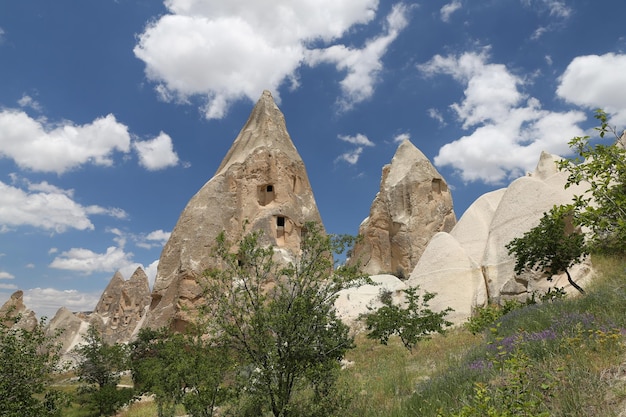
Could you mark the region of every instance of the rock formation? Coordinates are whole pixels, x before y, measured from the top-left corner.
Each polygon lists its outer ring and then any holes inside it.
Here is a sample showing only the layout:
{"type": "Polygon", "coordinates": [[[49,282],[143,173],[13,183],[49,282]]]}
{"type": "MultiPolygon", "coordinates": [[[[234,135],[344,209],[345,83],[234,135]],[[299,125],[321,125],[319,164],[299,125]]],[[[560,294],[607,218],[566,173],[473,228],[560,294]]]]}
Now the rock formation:
{"type": "MultiPolygon", "coordinates": [[[[498,302],[502,299],[512,298],[525,299],[535,291],[543,292],[552,286],[565,287],[566,291],[572,291],[565,276],[554,276],[552,282],[548,282],[542,273],[527,273],[517,276],[514,272],[515,258],[506,250],[506,244],[538,224],[541,217],[555,205],[571,203],[574,194],[582,194],[582,186],[564,189],[567,174],[558,170],[556,164],[559,158],[543,152],[536,169],[533,173],[512,182],[507,188],[485,194],[473,203],[449,234],[443,233],[433,239],[407,281],[408,286],[419,286],[421,290],[439,293],[430,303],[434,310],[451,307],[455,310],[453,321],[460,323],[470,316],[473,307],[484,304],[488,300],[498,302]]],[[[575,281],[582,282],[590,278],[590,265],[583,263],[570,270],[575,281]]]]}
{"type": "Polygon", "coordinates": [[[46,328],[47,334],[52,335],[59,331],[63,354],[70,352],[77,344],[81,343],[90,325],[96,326],[99,330],[104,342],[108,344],[121,343],[127,343],[131,341],[142,325],[149,307],[151,299],[148,278],[142,268],[137,268],[129,280],[125,280],[121,273],[116,272],[101,296],[96,308],[93,312],[74,313],[63,307],[59,309],[46,328]]]}
{"type": "Polygon", "coordinates": [[[36,327],[38,323],[35,312],[29,309],[24,305],[23,298],[23,291],[19,290],[12,294],[10,298],[0,308],[0,323],[5,326],[23,329],[30,331],[36,327]]]}
{"type": "Polygon", "coordinates": [[[206,268],[212,265],[211,250],[219,233],[223,232],[229,241],[235,242],[242,236],[243,231],[260,230],[264,232],[265,243],[274,245],[288,253],[298,251],[302,229],[307,220],[322,223],[304,165],[287,131],[284,118],[269,92],[265,91],[255,106],[246,124],[240,132],[214,176],[191,199],[183,211],[161,255],[146,326],[156,328],[168,325],[175,329],[182,330],[190,318],[186,315],[202,302],[201,291],[198,279],[206,268]]]}
{"type": "Polygon", "coordinates": [[[373,274],[386,273],[409,274],[416,265],[432,236],[441,231],[450,231],[456,222],[451,195],[446,182],[423,153],[406,139],[398,148],[391,162],[383,168],[380,189],[372,204],[369,217],[362,222],[358,233],[364,238],[353,250],[350,262],[360,262],[364,273],[373,274]]]}
{"type": "Polygon", "coordinates": [[[100,326],[103,339],[106,343],[114,343],[120,341],[129,341],[135,330],[142,322],[146,314],[151,301],[151,295],[147,276],[142,268],[138,268],[126,282],[120,273],[116,272],[103,293],[92,315],[100,319],[100,326]]]}

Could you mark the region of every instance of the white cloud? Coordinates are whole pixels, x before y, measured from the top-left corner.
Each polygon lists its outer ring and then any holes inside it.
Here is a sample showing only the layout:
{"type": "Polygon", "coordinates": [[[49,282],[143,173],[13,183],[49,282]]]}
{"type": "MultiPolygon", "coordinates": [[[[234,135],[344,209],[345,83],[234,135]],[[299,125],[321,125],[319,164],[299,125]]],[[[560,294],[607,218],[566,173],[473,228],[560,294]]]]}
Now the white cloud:
{"type": "MultiPolygon", "coordinates": [[[[246,97],[255,102],[264,89],[272,90],[278,100],[277,90],[286,80],[294,87],[298,85],[297,70],[306,60],[308,46],[317,43],[328,45],[338,40],[356,25],[369,23],[375,16],[379,0],[302,0],[295,2],[288,0],[245,0],[233,1],[211,0],[165,0],[169,13],[148,24],[134,49],[135,55],[145,63],[146,76],[157,84],[156,89],[162,99],[186,102],[193,96],[203,97],[206,103],[204,113],[207,118],[223,118],[233,101],[246,97]]],[[[363,51],[358,58],[352,52],[354,64],[360,64],[356,74],[350,72],[342,84],[347,94],[356,93],[352,88],[365,83],[359,77],[372,77],[372,71],[364,68],[378,62],[365,63],[369,55],[382,55],[387,45],[371,45],[368,51],[363,51]]],[[[399,26],[398,6],[388,21],[390,28],[389,37],[399,26]]]]}
{"type": "Polygon", "coordinates": [[[394,143],[401,143],[405,141],[406,140],[410,140],[410,134],[408,133],[403,133],[396,135],[393,140],[394,143]]]}
{"type": "Polygon", "coordinates": [[[93,205],[85,207],[85,212],[88,214],[105,215],[119,219],[124,219],[128,218],[128,214],[122,209],[118,208],[105,208],[100,206],[93,205]]]}
{"type": "Polygon", "coordinates": [[[339,161],[343,161],[349,163],[347,164],[355,165],[358,161],[363,151],[363,147],[372,147],[376,145],[364,135],[359,133],[353,136],[345,135],[338,135],[338,138],[343,141],[358,146],[352,150],[342,154],[335,159],[335,162],[339,161]]]}
{"type": "Polygon", "coordinates": [[[487,49],[479,53],[465,53],[459,56],[436,56],[418,68],[428,76],[445,73],[465,85],[464,100],[451,105],[464,129],[475,129],[471,133],[443,146],[433,161],[439,166],[450,166],[457,170],[464,181],[480,181],[493,184],[518,176],[534,168],[542,150],[562,155],[569,151],[567,143],[570,138],[583,133],[577,124],[587,119],[583,113],[575,111],[560,113],[543,110],[539,101],[520,92],[517,88],[525,83],[522,79],[510,73],[504,65],[489,63],[487,49]]]}
{"type": "Polygon", "coordinates": [[[8,284],[0,283],[0,290],[16,290],[19,288],[14,284],[8,284]]]}
{"type": "Polygon", "coordinates": [[[619,126],[626,126],[626,85],[626,55],[609,53],[601,56],[595,55],[580,56],[573,59],[560,78],[560,84],[557,89],[557,95],[569,102],[591,109],[602,108],[612,116],[611,122],[619,126]]]}
{"type": "Polygon", "coordinates": [[[31,97],[25,94],[18,100],[18,104],[22,107],[29,107],[36,111],[41,112],[42,110],[40,103],[35,100],[31,97]]]}
{"type": "Polygon", "coordinates": [[[150,241],[156,241],[164,243],[168,240],[171,234],[171,232],[166,232],[160,229],[154,231],[150,233],[146,236],[146,239],[150,241]]]}
{"type": "Polygon", "coordinates": [[[342,154],[338,157],[337,156],[336,161],[342,161],[346,162],[351,165],[355,165],[358,161],[363,150],[363,147],[359,147],[353,150],[342,154]]]}
{"type": "Polygon", "coordinates": [[[127,127],[117,122],[114,116],[110,114],[106,116],[95,120],[91,123],[78,126],[68,122],[55,126],[47,124],[44,120],[34,120],[24,112],[8,109],[0,112],[0,156],[11,158],[22,168],[29,169],[36,171],[62,173],[86,163],[92,163],[98,165],[109,166],[113,164],[112,155],[114,151],[129,152],[130,138],[127,127]]]}
{"type": "Polygon", "coordinates": [[[459,0],[455,0],[445,5],[440,9],[440,13],[442,21],[447,22],[449,22],[450,18],[451,15],[462,7],[461,3],[459,0]]]}
{"type": "Polygon", "coordinates": [[[369,98],[373,95],[375,86],[383,67],[381,60],[390,45],[408,24],[406,16],[407,10],[403,4],[398,4],[393,7],[392,11],[387,17],[386,33],[367,41],[363,49],[356,49],[342,45],[334,45],[327,48],[311,50],[307,55],[307,63],[313,66],[323,62],[335,64],[338,71],[344,71],[348,74],[340,83],[343,96],[338,103],[342,110],[349,110],[356,104],[369,98]]]}
{"type": "Polygon", "coordinates": [[[518,90],[517,86],[523,83],[522,79],[511,74],[503,64],[487,64],[489,48],[485,48],[479,53],[465,53],[459,56],[446,56],[436,55],[428,62],[417,67],[426,75],[431,76],[438,74],[445,74],[450,75],[456,80],[466,85],[465,92],[465,100],[461,103],[455,103],[451,107],[462,121],[465,129],[485,122],[501,120],[506,118],[511,108],[517,105],[524,97],[518,90]]]}
{"type": "Polygon", "coordinates": [[[443,116],[440,111],[434,108],[430,108],[429,110],[428,108],[428,116],[433,119],[437,121],[438,121],[441,126],[445,126],[446,124],[445,120],[443,116]]]}
{"type": "Polygon", "coordinates": [[[540,27],[535,30],[535,32],[531,35],[531,39],[534,40],[539,40],[547,31],[548,33],[548,28],[544,27],[540,27]]]}
{"type": "Polygon", "coordinates": [[[359,145],[371,147],[375,146],[375,144],[364,135],[359,133],[354,136],[342,135],[338,135],[338,138],[343,141],[356,145],[359,145]]]}
{"type": "Polygon", "coordinates": [[[0,279],[13,279],[15,278],[14,275],[13,275],[9,273],[4,271],[0,271],[0,279]]]}
{"type": "Polygon", "coordinates": [[[122,247],[111,247],[107,248],[106,253],[97,253],[88,249],[80,248],[73,248],[58,255],[49,266],[52,268],[75,271],[90,274],[94,272],[112,272],[133,265],[137,264],[131,261],[133,254],[125,252],[122,247]]]}
{"type": "Polygon", "coordinates": [[[0,26],[0,43],[1,45],[4,41],[5,37],[4,38],[5,32],[0,26]]]}
{"type": "Polygon", "coordinates": [[[170,136],[162,132],[158,136],[151,140],[133,142],[135,143],[133,145],[138,154],[140,165],[151,171],[158,170],[178,165],[179,160],[178,156],[174,150],[170,136]]]}
{"type": "Polygon", "coordinates": [[[95,206],[85,207],[72,200],[70,191],[60,189],[46,183],[36,184],[29,184],[29,191],[8,185],[0,181],[0,224],[7,227],[24,226],[30,226],[58,232],[63,232],[69,228],[80,230],[93,230],[94,226],[87,215],[101,211],[96,214],[108,214],[117,213],[121,209],[106,209],[95,206]],[[31,190],[43,190],[31,192],[31,190]]]}
{"type": "Polygon", "coordinates": [[[24,304],[30,309],[36,312],[39,317],[47,316],[50,320],[61,307],[65,307],[72,311],[92,311],[98,303],[102,291],[92,292],[82,292],[75,290],[62,290],[51,288],[33,288],[24,290],[24,304]]]}
{"type": "Polygon", "coordinates": [[[569,18],[572,15],[573,11],[570,7],[568,7],[565,1],[561,0],[521,0],[521,2],[525,7],[533,8],[539,12],[547,12],[551,16],[558,18],[565,19],[569,18]]]}

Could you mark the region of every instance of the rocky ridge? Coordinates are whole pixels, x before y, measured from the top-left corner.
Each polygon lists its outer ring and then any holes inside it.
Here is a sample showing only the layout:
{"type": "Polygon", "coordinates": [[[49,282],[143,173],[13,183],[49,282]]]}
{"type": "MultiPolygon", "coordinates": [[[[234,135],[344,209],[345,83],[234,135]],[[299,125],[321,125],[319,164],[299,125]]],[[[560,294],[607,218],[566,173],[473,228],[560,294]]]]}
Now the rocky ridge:
{"type": "MultiPolygon", "coordinates": [[[[551,284],[538,274],[515,275],[513,271],[514,260],[506,251],[505,244],[536,225],[543,213],[555,204],[568,203],[574,194],[580,194],[582,189],[574,187],[564,190],[566,175],[555,167],[558,157],[543,152],[534,172],[515,180],[506,188],[487,193],[476,200],[456,223],[451,194],[445,181],[422,152],[407,140],[399,145],[391,163],[383,167],[380,189],[371,206],[370,215],[359,227],[364,241],[354,249],[350,263],[357,259],[376,284],[350,289],[341,293],[336,304],[339,315],[348,323],[353,323],[359,314],[379,305],[378,296],[382,288],[400,301],[402,289],[412,285],[438,294],[430,303],[434,310],[451,307],[455,310],[450,318],[456,323],[464,322],[476,306],[508,298],[522,298],[553,285],[569,287],[565,278],[557,276],[551,284]],[[390,275],[374,275],[386,271],[409,277],[407,281],[390,275]]],[[[262,95],[215,174],[188,202],[161,254],[154,289],[150,292],[146,275],[140,269],[127,281],[118,273],[114,274],[93,313],[73,313],[62,307],[49,324],[49,330],[64,329],[64,351],[78,344],[89,325],[97,325],[108,343],[129,342],[141,327],[184,329],[191,311],[203,302],[198,280],[204,270],[214,264],[210,251],[217,235],[223,231],[229,241],[236,242],[243,234],[253,230],[263,230],[266,244],[275,245],[278,254],[288,259],[298,251],[304,224],[309,220],[322,223],[304,165],[288,133],[283,115],[267,90],[262,95]]],[[[574,280],[583,283],[591,277],[590,264],[582,264],[573,272],[574,280]]],[[[15,311],[25,309],[21,293],[11,298],[15,311]]]]}

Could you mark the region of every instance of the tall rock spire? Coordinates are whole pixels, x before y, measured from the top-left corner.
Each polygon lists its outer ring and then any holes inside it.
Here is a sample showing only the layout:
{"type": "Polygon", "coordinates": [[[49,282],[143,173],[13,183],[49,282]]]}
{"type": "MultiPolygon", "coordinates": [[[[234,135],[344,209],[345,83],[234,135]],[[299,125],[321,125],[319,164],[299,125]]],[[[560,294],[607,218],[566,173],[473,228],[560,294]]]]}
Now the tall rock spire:
{"type": "Polygon", "coordinates": [[[409,141],[405,140],[399,146],[391,162],[383,168],[380,190],[372,204],[369,217],[362,222],[359,233],[364,239],[355,246],[350,262],[360,261],[363,272],[370,274],[389,273],[400,273],[408,277],[433,235],[441,231],[450,231],[456,222],[451,194],[445,181],[424,154],[409,141]]]}
{"type": "Polygon", "coordinates": [[[247,122],[235,140],[216,173],[191,199],[183,211],[161,255],[152,296],[152,303],[145,325],[153,328],[167,326],[182,330],[189,320],[188,313],[203,302],[198,279],[206,268],[215,264],[210,252],[217,236],[223,231],[229,240],[236,241],[242,236],[245,224],[246,231],[262,230],[266,242],[293,253],[299,250],[301,229],[308,220],[322,223],[304,165],[287,131],[284,116],[274,102],[270,93],[265,91],[255,106],[247,122]]]}

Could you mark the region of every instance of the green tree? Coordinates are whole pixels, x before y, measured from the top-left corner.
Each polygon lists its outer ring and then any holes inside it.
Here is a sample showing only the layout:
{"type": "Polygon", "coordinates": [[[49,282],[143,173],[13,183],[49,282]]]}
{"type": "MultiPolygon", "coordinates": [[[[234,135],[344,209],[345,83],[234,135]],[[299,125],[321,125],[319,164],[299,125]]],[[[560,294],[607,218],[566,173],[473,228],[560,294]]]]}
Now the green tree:
{"type": "MultiPolygon", "coordinates": [[[[214,254],[222,263],[221,267],[206,271],[205,294],[207,301],[206,316],[211,318],[212,334],[221,338],[227,346],[235,352],[240,364],[240,384],[238,390],[242,403],[249,399],[256,416],[268,409],[275,417],[317,415],[333,415],[342,404],[337,396],[336,383],[340,362],[346,351],[354,347],[348,328],[336,315],[334,303],[339,291],[358,280],[356,268],[343,266],[336,268],[333,255],[342,253],[355,240],[349,236],[327,236],[316,223],[307,223],[302,238],[300,254],[286,266],[273,260],[277,255],[272,247],[263,247],[260,242],[261,232],[250,232],[235,245],[227,242],[223,234],[217,238],[214,254]]],[[[241,416],[246,410],[239,410],[241,416]]]]}
{"type": "Polygon", "coordinates": [[[16,318],[0,317],[0,415],[8,417],[45,417],[60,416],[62,408],[67,404],[67,399],[60,392],[50,388],[52,376],[60,359],[59,353],[60,346],[55,337],[46,336],[44,329],[46,321],[42,320],[31,330],[20,328],[14,326],[19,320],[19,316],[16,318]]]}
{"type": "Polygon", "coordinates": [[[569,173],[566,189],[573,185],[585,184],[589,187],[586,192],[575,197],[573,205],[574,209],[574,220],[577,225],[586,227],[589,231],[589,240],[593,250],[608,252],[623,252],[625,248],[626,236],[626,151],[623,144],[620,145],[617,130],[608,124],[607,114],[601,110],[597,110],[595,116],[600,122],[600,126],[595,128],[603,139],[607,133],[615,137],[615,142],[610,145],[597,144],[591,145],[589,136],[573,138],[569,143],[570,147],[576,152],[577,156],[573,159],[566,159],[560,162],[559,168],[569,173]]]}
{"type": "Polygon", "coordinates": [[[74,349],[79,358],[76,370],[82,384],[79,390],[80,394],[86,398],[86,403],[94,408],[93,415],[113,415],[122,406],[130,401],[133,395],[131,389],[117,389],[122,372],[129,369],[128,350],[126,346],[121,344],[110,345],[104,342],[99,332],[95,326],[90,326],[85,337],[85,342],[74,349]]]}
{"type": "Polygon", "coordinates": [[[514,239],[506,245],[509,253],[514,255],[516,259],[514,271],[518,274],[528,270],[542,271],[547,274],[549,282],[553,275],[565,272],[569,283],[580,292],[584,293],[583,289],[574,282],[569,272],[569,268],[583,259],[588,252],[585,242],[585,236],[572,226],[574,208],[570,206],[554,206],[551,210],[543,215],[538,225],[527,232],[521,237],[514,239]]]}
{"type": "Polygon", "coordinates": [[[401,304],[394,304],[390,294],[382,293],[380,299],[383,305],[375,311],[364,315],[363,317],[368,331],[367,338],[378,340],[386,346],[390,337],[394,335],[398,336],[406,348],[411,351],[419,341],[429,338],[432,333],[444,333],[446,327],[453,324],[444,318],[453,310],[449,307],[442,311],[436,313],[429,308],[429,301],[434,298],[436,294],[427,292],[423,295],[421,304],[417,286],[404,290],[406,302],[401,304]]]}
{"type": "Polygon", "coordinates": [[[183,404],[191,417],[208,417],[213,415],[216,407],[224,401],[228,393],[222,383],[230,362],[226,351],[211,340],[194,333],[186,334],[176,334],[166,329],[157,330],[141,329],[136,340],[132,343],[131,356],[133,381],[140,391],[154,394],[159,417],[173,416],[176,404],[183,404]]]}

